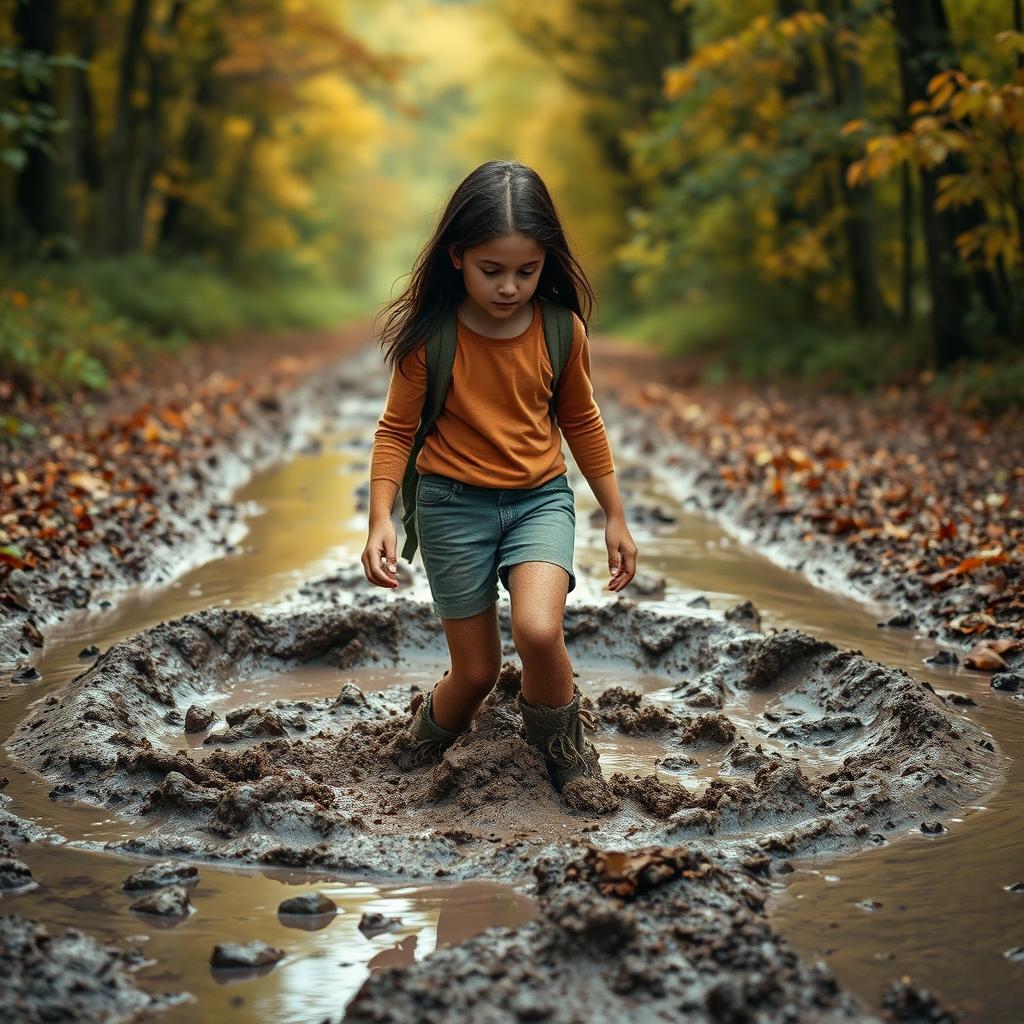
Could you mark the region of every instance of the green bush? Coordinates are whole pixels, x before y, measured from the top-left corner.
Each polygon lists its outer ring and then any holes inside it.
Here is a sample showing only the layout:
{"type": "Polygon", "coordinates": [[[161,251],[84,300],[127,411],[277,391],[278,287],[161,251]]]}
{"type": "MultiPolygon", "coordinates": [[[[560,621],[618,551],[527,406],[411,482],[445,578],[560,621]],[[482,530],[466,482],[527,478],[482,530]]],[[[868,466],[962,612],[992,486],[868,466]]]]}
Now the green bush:
{"type": "Polygon", "coordinates": [[[248,329],[271,331],[293,328],[321,328],[370,313],[363,298],[329,283],[290,279],[272,281],[231,279],[201,260],[162,261],[150,255],[87,261],[78,264],[21,266],[4,274],[5,283],[0,289],[0,376],[9,379],[17,390],[53,400],[66,398],[79,389],[103,390],[112,377],[157,351],[180,352],[190,339],[222,342],[248,329]]]}

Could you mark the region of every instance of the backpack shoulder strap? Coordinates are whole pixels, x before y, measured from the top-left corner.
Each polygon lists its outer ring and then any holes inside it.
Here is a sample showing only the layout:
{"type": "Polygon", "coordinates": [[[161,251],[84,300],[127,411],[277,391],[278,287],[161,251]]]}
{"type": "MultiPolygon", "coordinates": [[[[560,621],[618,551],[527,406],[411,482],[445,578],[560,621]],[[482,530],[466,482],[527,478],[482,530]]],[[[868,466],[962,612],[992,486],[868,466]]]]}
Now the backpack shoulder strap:
{"type": "Polygon", "coordinates": [[[549,402],[549,410],[552,420],[556,420],[556,398],[558,383],[571,349],[573,337],[573,314],[570,309],[542,296],[541,302],[544,324],[544,335],[552,370],[551,388],[552,396],[549,402]]]}
{"type": "Polygon", "coordinates": [[[419,475],[415,468],[415,463],[427,435],[433,430],[435,422],[442,411],[450,383],[457,345],[457,322],[454,308],[438,328],[425,342],[426,389],[420,423],[407,463],[401,490],[404,510],[403,521],[406,533],[406,541],[401,555],[411,562],[418,544],[415,526],[415,494],[419,475]]]}

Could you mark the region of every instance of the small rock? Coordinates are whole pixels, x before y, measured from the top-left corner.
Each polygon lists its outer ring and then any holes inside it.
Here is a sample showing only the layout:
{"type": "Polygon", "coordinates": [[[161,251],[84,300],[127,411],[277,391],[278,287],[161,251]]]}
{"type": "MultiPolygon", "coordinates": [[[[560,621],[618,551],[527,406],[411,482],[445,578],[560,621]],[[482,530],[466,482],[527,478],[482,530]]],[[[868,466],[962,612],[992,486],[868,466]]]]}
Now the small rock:
{"type": "Polygon", "coordinates": [[[954,692],[943,695],[943,699],[948,703],[957,706],[977,706],[976,702],[971,697],[954,692]]]}
{"type": "Polygon", "coordinates": [[[155,915],[165,917],[182,917],[188,914],[191,906],[188,892],[181,885],[174,885],[155,890],[131,904],[130,909],[135,912],[155,915]]]}
{"type": "Polygon", "coordinates": [[[1016,672],[1003,672],[993,676],[990,682],[991,688],[1005,692],[1016,692],[1024,682],[1024,675],[1016,672]]]}
{"type": "Polygon", "coordinates": [[[248,943],[223,943],[215,945],[210,958],[210,965],[216,968],[232,968],[251,969],[274,964],[284,957],[284,951],[259,940],[255,940],[248,943]]]}
{"type": "Polygon", "coordinates": [[[941,649],[934,654],[924,659],[927,663],[940,665],[952,664],[954,665],[960,663],[956,653],[948,650],[941,649]]]}
{"type": "Polygon", "coordinates": [[[97,657],[100,652],[99,648],[95,645],[91,645],[79,651],[78,658],[90,658],[97,657]]]}
{"type": "Polygon", "coordinates": [[[348,705],[366,705],[367,701],[365,696],[359,687],[353,683],[349,682],[344,684],[337,699],[337,703],[348,705]]]}
{"type": "Polygon", "coordinates": [[[1024,947],[1012,947],[1004,952],[1004,957],[1015,962],[1024,962],[1024,947]]]}
{"type": "Polygon", "coordinates": [[[874,911],[882,908],[883,904],[881,902],[871,899],[865,899],[867,900],[860,901],[855,905],[866,911],[874,911]]]}
{"type": "Polygon", "coordinates": [[[728,621],[734,621],[752,624],[755,629],[760,629],[761,623],[761,618],[759,613],[753,603],[748,599],[727,610],[724,617],[728,621]]]}
{"type": "Polygon", "coordinates": [[[1005,891],[1015,894],[1020,894],[1024,893],[1024,882],[1019,881],[1004,887],[1005,891]]]}
{"type": "Polygon", "coordinates": [[[910,610],[905,609],[896,613],[884,622],[875,624],[881,628],[887,627],[904,628],[909,628],[914,626],[916,622],[916,618],[910,610]]]}
{"type": "Polygon", "coordinates": [[[939,834],[947,830],[945,828],[940,822],[934,821],[932,822],[925,822],[920,825],[921,832],[928,834],[939,834]]]}
{"type": "Polygon", "coordinates": [[[379,912],[363,912],[357,928],[368,938],[384,932],[394,930],[401,926],[402,922],[400,917],[387,917],[379,912]]]}
{"type": "Polygon", "coordinates": [[[322,893],[314,892],[296,896],[281,902],[278,908],[278,914],[291,915],[315,915],[336,914],[337,906],[332,900],[322,893]]]}
{"type": "Polygon", "coordinates": [[[664,758],[659,761],[659,767],[663,768],[667,771],[674,772],[687,771],[694,767],[698,767],[700,762],[696,759],[685,755],[671,755],[664,758]]]}
{"type": "Polygon", "coordinates": [[[217,716],[212,710],[193,704],[186,711],[184,726],[185,733],[197,733],[205,731],[215,721],[217,716]]]}
{"type": "Polygon", "coordinates": [[[4,856],[0,861],[0,890],[14,890],[35,884],[28,866],[19,860],[4,856]]]}
{"type": "Polygon", "coordinates": [[[10,677],[10,681],[15,684],[24,684],[34,682],[42,678],[40,674],[34,666],[23,666],[16,670],[14,674],[10,677]]]}
{"type": "Polygon", "coordinates": [[[687,602],[688,607],[710,608],[710,603],[704,595],[699,595],[687,602]]]}
{"type": "Polygon", "coordinates": [[[130,891],[135,890],[157,889],[166,886],[193,884],[198,881],[198,869],[193,865],[170,861],[162,861],[148,866],[130,875],[123,884],[123,888],[130,891]]]}

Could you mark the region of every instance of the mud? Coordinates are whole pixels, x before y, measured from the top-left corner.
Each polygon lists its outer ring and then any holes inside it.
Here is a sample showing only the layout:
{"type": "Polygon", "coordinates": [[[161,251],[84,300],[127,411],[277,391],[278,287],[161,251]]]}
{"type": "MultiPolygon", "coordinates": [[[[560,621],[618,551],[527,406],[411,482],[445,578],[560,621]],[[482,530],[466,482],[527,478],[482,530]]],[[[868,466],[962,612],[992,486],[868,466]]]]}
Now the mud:
{"type": "MultiPolygon", "coordinates": [[[[535,885],[541,909],[538,919],[514,931],[495,930],[401,970],[375,973],[349,1008],[349,1020],[483,1017],[485,999],[497,1019],[619,1019],[633,1011],[664,1017],[683,1010],[697,1020],[868,1020],[821,967],[802,964],[767,923],[763,907],[771,877],[791,870],[789,857],[886,843],[894,833],[939,820],[975,800],[999,779],[1000,753],[987,735],[934,690],[906,674],[792,629],[760,634],[750,613],[725,621],[694,614],[668,614],[629,602],[567,608],[564,631],[585,707],[598,725],[589,738],[603,751],[657,751],[657,773],[606,770],[605,806],[555,794],[540,755],[524,741],[518,709],[519,667],[509,660],[474,724],[435,764],[414,764],[403,731],[423,691],[409,682],[362,690],[350,673],[367,666],[435,679],[448,661],[441,625],[425,603],[362,594],[340,606],[329,595],[344,584],[318,581],[319,604],[266,615],[214,607],[157,626],[113,645],[61,691],[34,705],[6,745],[23,766],[50,781],[52,800],[83,802],[144,823],[143,835],[106,844],[105,849],[163,857],[314,868],[380,878],[487,877],[535,885]],[[231,706],[234,685],[312,664],[337,668],[335,695],[231,706]],[[214,718],[204,738],[185,732],[194,708],[214,718]],[[648,692],[630,683],[639,674],[648,692]]],[[[133,875],[131,889],[194,883],[194,872],[175,859],[133,875]]],[[[0,818],[0,835],[28,838],[28,827],[9,814],[0,818]]],[[[187,913],[188,891],[181,888],[152,902],[175,902],[187,913]]]]}
{"type": "Polygon", "coordinates": [[[210,557],[233,551],[244,511],[230,500],[233,492],[252,475],[304,446],[307,436],[336,413],[341,394],[353,406],[371,385],[344,355],[366,345],[366,325],[356,324],[344,329],[283,338],[248,339],[245,345],[192,345],[187,356],[107,394],[97,413],[84,413],[75,405],[59,420],[46,407],[19,410],[21,418],[38,418],[37,437],[3,453],[11,501],[0,500],[0,508],[15,522],[32,512],[32,520],[10,536],[26,554],[26,566],[0,565],[0,673],[21,684],[40,679],[32,664],[46,640],[46,628],[71,611],[109,607],[114,594],[140,585],[157,585],[210,557]],[[123,493],[108,493],[101,481],[74,487],[75,478],[95,480],[96,466],[125,483],[123,493]],[[91,519],[107,528],[87,526],[76,510],[84,501],[91,519]],[[53,491],[47,491],[56,459],[64,468],[53,491]],[[53,507],[58,511],[46,531],[39,528],[51,521],[35,511],[53,507]],[[182,411],[189,425],[179,432],[169,425],[180,422],[182,411]],[[15,495],[15,470],[26,494],[15,495]],[[147,498],[132,506],[140,493],[147,498]]]}
{"type": "Polygon", "coordinates": [[[803,1021],[874,1021],[840,990],[824,965],[804,965],[770,928],[765,920],[763,884],[744,870],[726,871],[691,847],[637,849],[628,854],[608,854],[592,847],[568,863],[547,858],[535,865],[540,916],[520,929],[494,929],[455,948],[439,950],[427,959],[403,969],[373,973],[348,1006],[343,1020],[354,1022],[505,1020],[565,1021],[686,1020],[706,1022],[803,1021]]]}
{"type": "Polygon", "coordinates": [[[990,788],[997,776],[998,753],[983,731],[910,676],[791,629],[763,636],[735,622],[662,614],[621,601],[612,606],[570,608],[564,626],[585,706],[599,721],[594,743],[627,746],[640,737],[663,755],[658,775],[608,774],[609,806],[583,810],[552,791],[542,759],[524,740],[517,706],[518,666],[510,661],[473,725],[435,765],[414,766],[403,733],[419,688],[402,684],[363,694],[340,670],[336,696],[233,708],[197,748],[185,741],[183,713],[194,703],[211,709],[227,702],[234,681],[316,662],[389,665],[423,664],[425,675],[444,662],[441,626],[424,604],[402,600],[385,603],[373,595],[342,607],[315,608],[266,618],[241,610],[210,609],[164,624],[114,645],[61,692],[42,701],[8,741],[11,753],[52,783],[51,799],[84,802],[150,822],[144,837],[124,840],[111,848],[162,856],[324,868],[384,876],[522,879],[540,856],[568,856],[584,838],[596,845],[700,843],[702,849],[737,862],[762,853],[771,859],[884,842],[890,833],[953,813],[990,788]],[[628,687],[631,672],[661,674],[666,687],[646,696],[628,687]],[[587,680],[588,665],[621,671],[622,685],[596,686],[587,680]]]}
{"type": "Polygon", "coordinates": [[[136,1018],[146,1011],[160,1009],[178,1000],[171,996],[153,997],[137,988],[131,974],[146,962],[138,950],[121,951],[102,946],[75,929],[69,929],[64,935],[51,935],[44,926],[17,913],[0,917],[0,1007],[5,1013],[4,1019],[26,1024],[65,1020],[87,1023],[136,1018]]]}

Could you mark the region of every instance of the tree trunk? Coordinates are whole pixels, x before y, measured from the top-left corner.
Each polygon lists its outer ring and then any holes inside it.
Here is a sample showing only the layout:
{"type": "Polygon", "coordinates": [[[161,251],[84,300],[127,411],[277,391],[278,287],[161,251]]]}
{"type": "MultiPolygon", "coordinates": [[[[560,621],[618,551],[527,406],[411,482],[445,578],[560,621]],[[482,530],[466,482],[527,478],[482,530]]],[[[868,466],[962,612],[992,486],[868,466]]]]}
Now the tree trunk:
{"type": "MultiPolygon", "coordinates": [[[[168,85],[169,59],[165,48],[161,47],[159,52],[147,55],[149,75],[149,102],[147,107],[144,149],[141,158],[142,163],[138,184],[138,193],[131,241],[133,248],[141,249],[145,242],[148,209],[151,197],[153,179],[163,159],[165,127],[164,106],[168,85]]],[[[186,4],[184,0],[174,0],[160,33],[163,42],[167,42],[173,35],[186,4]]]]}
{"type": "MultiPolygon", "coordinates": [[[[973,297],[978,296],[990,312],[1000,330],[1009,334],[1008,313],[993,275],[984,269],[971,272],[957,255],[954,242],[957,235],[978,226],[987,219],[982,203],[940,211],[935,209],[938,181],[943,175],[962,173],[964,164],[958,155],[952,153],[940,166],[920,169],[920,203],[927,267],[935,361],[939,368],[946,367],[976,350],[969,323],[973,297]]],[[[927,100],[927,83],[935,74],[958,65],[942,0],[892,0],[897,34],[898,56],[904,108],[917,100],[927,100]]]]}
{"type": "Polygon", "coordinates": [[[108,254],[124,252],[130,247],[134,205],[131,186],[135,176],[137,119],[133,104],[133,97],[136,86],[138,57],[142,49],[144,36],[150,18],[151,0],[133,0],[121,55],[119,81],[116,101],[114,125],[109,144],[106,167],[101,230],[101,249],[108,254]]]}
{"type": "MultiPolygon", "coordinates": [[[[22,222],[37,238],[44,239],[63,228],[62,203],[58,185],[58,169],[52,153],[34,146],[27,153],[27,160],[18,175],[15,185],[15,203],[22,222]]],[[[14,29],[23,50],[36,51],[47,56],[55,55],[58,7],[58,0],[33,0],[15,7],[14,29]]],[[[27,103],[43,103],[55,106],[55,91],[52,83],[46,82],[31,88],[23,86],[18,89],[19,97],[27,103]]]]}
{"type": "MultiPolygon", "coordinates": [[[[839,154],[837,179],[844,211],[843,226],[852,291],[851,310],[855,324],[862,327],[891,322],[892,318],[878,286],[877,246],[874,219],[873,191],[870,186],[850,188],[845,175],[856,154],[845,149],[839,154]]],[[[848,119],[859,117],[863,111],[863,74],[858,62],[839,58],[833,37],[830,33],[824,39],[825,61],[831,83],[833,106],[848,119]]],[[[852,27],[848,0],[840,0],[841,19],[837,19],[832,0],[824,0],[820,6],[833,27],[852,27]]]]}
{"type": "Polygon", "coordinates": [[[900,282],[901,288],[900,323],[903,328],[909,329],[913,321],[913,277],[914,273],[913,258],[913,185],[910,166],[905,162],[901,169],[900,214],[900,235],[901,269],[900,282]]]}

